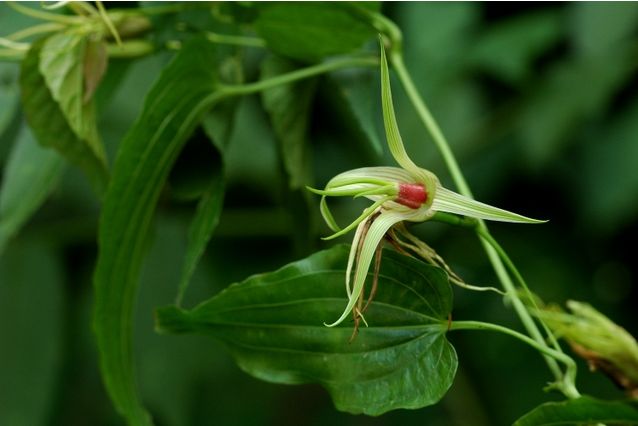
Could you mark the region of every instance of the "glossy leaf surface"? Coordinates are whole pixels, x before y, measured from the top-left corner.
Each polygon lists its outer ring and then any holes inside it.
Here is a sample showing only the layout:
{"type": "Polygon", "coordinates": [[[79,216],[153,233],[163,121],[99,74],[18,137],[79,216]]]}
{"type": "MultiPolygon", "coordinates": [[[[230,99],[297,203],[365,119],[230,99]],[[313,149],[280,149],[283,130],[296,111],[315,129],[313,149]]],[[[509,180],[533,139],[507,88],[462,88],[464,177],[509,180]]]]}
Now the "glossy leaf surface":
{"type": "Polygon", "coordinates": [[[336,246],[284,267],[276,272],[257,275],[230,287],[190,311],[169,307],[160,309],[157,314],[157,328],[164,333],[197,333],[210,335],[226,343],[242,369],[252,375],[267,381],[290,384],[312,382],[320,383],[329,391],[338,410],[376,415],[398,408],[418,408],[436,403],[450,387],[457,368],[456,353],[445,337],[447,318],[451,310],[452,294],[445,274],[439,269],[388,250],[384,251],[377,293],[365,316],[370,327],[361,329],[355,340],[349,343],[352,332],[351,324],[329,329],[322,324],[340,315],[346,300],[344,285],[348,247],[336,246]]]}

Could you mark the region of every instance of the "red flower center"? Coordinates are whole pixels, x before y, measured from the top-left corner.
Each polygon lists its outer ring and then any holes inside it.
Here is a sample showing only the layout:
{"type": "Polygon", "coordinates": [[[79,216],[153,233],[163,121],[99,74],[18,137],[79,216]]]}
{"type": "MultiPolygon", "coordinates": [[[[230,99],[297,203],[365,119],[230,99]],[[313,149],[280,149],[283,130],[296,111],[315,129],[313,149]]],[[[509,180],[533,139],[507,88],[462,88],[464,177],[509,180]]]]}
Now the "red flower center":
{"type": "Polygon", "coordinates": [[[416,209],[426,202],[428,198],[428,194],[423,185],[417,184],[399,183],[399,192],[397,198],[394,200],[398,203],[411,208],[416,209]]]}

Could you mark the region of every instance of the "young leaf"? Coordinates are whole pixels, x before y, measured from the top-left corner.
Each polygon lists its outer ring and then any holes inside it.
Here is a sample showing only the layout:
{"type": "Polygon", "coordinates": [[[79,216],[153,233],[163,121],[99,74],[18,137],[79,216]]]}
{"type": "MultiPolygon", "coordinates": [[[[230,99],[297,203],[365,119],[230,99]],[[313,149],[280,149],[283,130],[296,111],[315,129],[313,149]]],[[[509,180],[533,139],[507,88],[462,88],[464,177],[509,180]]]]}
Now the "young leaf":
{"type": "Polygon", "coordinates": [[[99,255],[94,278],[95,294],[94,329],[99,350],[101,371],[109,394],[117,409],[131,424],[149,424],[150,420],[140,402],[135,384],[132,355],[132,313],[143,255],[144,244],[162,186],[177,155],[199,121],[205,109],[217,99],[215,92],[216,85],[215,56],[212,44],[198,37],[186,44],[162,73],[145,100],[142,113],[122,142],[113,170],[113,175],[104,202],[99,232],[99,255]]]}
{"type": "Polygon", "coordinates": [[[103,40],[90,38],[86,41],[86,45],[83,63],[83,69],[84,85],[83,90],[82,103],[86,104],[92,99],[95,92],[106,72],[108,61],[107,45],[103,40]]]}
{"type": "Polygon", "coordinates": [[[177,305],[180,305],[189,282],[201,257],[203,254],[212,234],[218,223],[222,211],[225,187],[225,182],[221,164],[219,169],[215,172],[208,187],[199,200],[194,217],[191,223],[188,234],[188,244],[178,290],[177,305]]]}
{"type": "Polygon", "coordinates": [[[0,193],[0,255],[9,240],[39,207],[56,184],[60,175],[64,168],[63,158],[54,150],[39,146],[26,126],[22,127],[21,133],[10,155],[7,166],[4,171],[0,193]]]}
{"type": "Polygon", "coordinates": [[[452,294],[445,274],[439,269],[388,250],[384,251],[377,293],[365,316],[370,327],[362,329],[355,341],[348,343],[352,330],[350,325],[332,328],[323,327],[323,322],[331,321],[341,313],[346,297],[343,287],[348,251],[347,246],[338,246],[289,265],[275,272],[257,275],[229,288],[189,311],[170,306],[157,311],[157,327],[160,332],[209,334],[225,343],[242,369],[254,376],[267,381],[292,384],[318,382],[329,391],[338,409],[354,413],[377,415],[397,408],[419,408],[436,403],[450,387],[457,368],[456,353],[445,337],[448,314],[451,310],[452,294]]]}
{"type": "Polygon", "coordinates": [[[256,21],[256,27],[258,32],[266,41],[272,50],[284,56],[305,61],[316,61],[327,56],[348,53],[361,47],[363,43],[376,35],[376,31],[345,4],[318,2],[290,2],[288,3],[273,3],[264,5],[256,21]]]}
{"type": "Polygon", "coordinates": [[[229,142],[233,126],[233,120],[237,104],[236,99],[231,99],[219,104],[202,118],[202,127],[213,145],[219,152],[220,156],[219,167],[214,171],[208,187],[201,196],[196,209],[195,216],[190,225],[188,235],[188,243],[176,300],[176,305],[180,305],[198,262],[203,254],[218,223],[222,211],[225,189],[225,178],[224,153],[229,142]]]}
{"type": "Polygon", "coordinates": [[[581,424],[598,424],[602,423],[606,425],[638,425],[638,402],[604,401],[585,396],[577,399],[560,402],[551,402],[540,405],[516,421],[513,426],[553,426],[581,424]]]}
{"type": "MultiPolygon", "coordinates": [[[[105,159],[97,134],[92,102],[79,109],[73,106],[72,92],[80,104],[82,100],[81,79],[79,80],[80,90],[73,92],[76,88],[71,86],[68,79],[57,80],[50,76],[48,84],[40,71],[40,59],[46,40],[41,40],[34,43],[24,59],[21,67],[20,84],[23,108],[27,121],[39,143],[56,149],[71,162],[79,166],[87,175],[100,195],[105,189],[108,177],[105,159]],[[57,90],[59,99],[54,96],[57,90]],[[50,85],[56,88],[50,90],[50,85]]],[[[56,79],[62,79],[69,70],[62,66],[62,62],[69,62],[70,58],[60,58],[60,63],[54,61],[49,64],[59,72],[56,79]]],[[[82,64],[77,65],[81,74],[82,64]]],[[[54,74],[50,69],[46,74],[54,74]]]]}
{"type": "MultiPolygon", "coordinates": [[[[307,132],[311,105],[315,90],[316,80],[304,80],[293,84],[277,86],[262,93],[262,101],[272,123],[275,132],[280,143],[284,166],[289,177],[289,184],[291,189],[298,189],[309,183],[308,172],[309,166],[307,132]]],[[[261,74],[262,79],[270,78],[297,69],[291,61],[271,55],[262,63],[261,74]]]]}

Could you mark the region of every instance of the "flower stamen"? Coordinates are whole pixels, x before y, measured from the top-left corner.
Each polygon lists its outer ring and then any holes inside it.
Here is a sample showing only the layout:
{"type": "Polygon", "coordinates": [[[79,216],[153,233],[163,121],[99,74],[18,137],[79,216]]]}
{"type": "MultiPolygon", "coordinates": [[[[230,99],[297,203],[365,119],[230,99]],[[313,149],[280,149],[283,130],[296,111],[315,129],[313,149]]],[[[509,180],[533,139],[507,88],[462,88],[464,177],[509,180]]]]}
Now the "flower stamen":
{"type": "Polygon", "coordinates": [[[393,200],[398,203],[413,209],[417,209],[427,202],[428,198],[428,193],[424,186],[419,184],[405,183],[399,183],[399,192],[396,200],[393,200]]]}

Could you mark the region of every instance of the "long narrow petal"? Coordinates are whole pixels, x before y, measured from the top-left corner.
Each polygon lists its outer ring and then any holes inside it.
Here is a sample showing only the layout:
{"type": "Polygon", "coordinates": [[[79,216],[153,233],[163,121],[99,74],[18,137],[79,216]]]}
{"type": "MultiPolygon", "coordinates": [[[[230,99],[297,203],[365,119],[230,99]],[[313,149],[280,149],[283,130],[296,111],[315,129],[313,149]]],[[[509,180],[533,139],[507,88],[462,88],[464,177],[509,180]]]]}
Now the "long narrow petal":
{"type": "Polygon", "coordinates": [[[326,196],[322,196],[320,204],[320,211],[322,216],[324,220],[328,226],[333,232],[337,232],[341,229],[336,222],[327,204],[326,196]]]}
{"type": "Polygon", "coordinates": [[[365,219],[370,216],[373,212],[385,202],[390,200],[392,197],[385,197],[380,199],[370,206],[365,209],[362,214],[349,225],[341,230],[327,237],[321,238],[324,240],[330,240],[338,237],[350,231],[356,227],[360,223],[365,219]]]}
{"type": "Polygon", "coordinates": [[[333,327],[339,324],[345,320],[351,312],[363,290],[364,285],[370,265],[376,249],[378,245],[388,230],[395,224],[403,220],[409,220],[414,213],[397,212],[390,210],[381,213],[373,222],[366,235],[357,264],[352,292],[349,297],[349,301],[343,313],[333,324],[324,324],[329,327],[333,327]]]}
{"type": "Polygon", "coordinates": [[[389,71],[384,46],[382,41],[380,41],[381,49],[381,92],[383,116],[384,124],[388,146],[392,155],[399,165],[410,172],[415,173],[419,172],[419,167],[410,159],[405,150],[401,136],[399,132],[392,101],[391,89],[389,71]]]}
{"type": "Polygon", "coordinates": [[[450,213],[482,219],[495,221],[519,223],[543,223],[547,221],[530,218],[492,206],[480,202],[466,197],[443,187],[439,186],[431,210],[450,213]]]}
{"type": "Polygon", "coordinates": [[[350,284],[351,275],[352,269],[356,256],[361,237],[362,236],[367,225],[367,221],[362,221],[358,226],[355,232],[355,236],[354,236],[349,254],[348,262],[346,272],[346,291],[349,299],[351,298],[352,292],[350,284]]]}
{"type": "Polygon", "coordinates": [[[353,183],[361,182],[379,184],[387,184],[388,181],[393,182],[415,183],[412,175],[405,170],[397,167],[383,166],[365,167],[349,170],[341,173],[333,177],[326,186],[327,188],[337,186],[353,183]]]}
{"type": "Polygon", "coordinates": [[[391,87],[388,66],[384,46],[382,40],[380,40],[381,52],[381,89],[382,105],[384,125],[388,146],[392,155],[398,164],[415,177],[424,186],[433,197],[438,185],[438,178],[432,173],[417,166],[409,157],[405,149],[398,127],[392,101],[391,87]]]}

